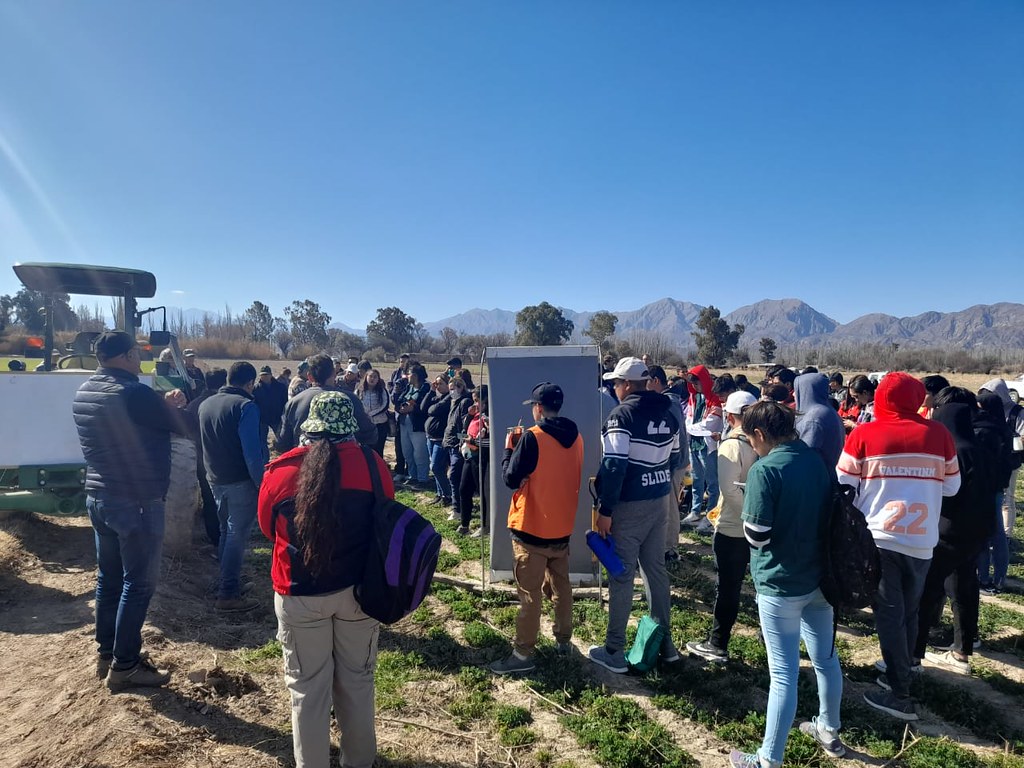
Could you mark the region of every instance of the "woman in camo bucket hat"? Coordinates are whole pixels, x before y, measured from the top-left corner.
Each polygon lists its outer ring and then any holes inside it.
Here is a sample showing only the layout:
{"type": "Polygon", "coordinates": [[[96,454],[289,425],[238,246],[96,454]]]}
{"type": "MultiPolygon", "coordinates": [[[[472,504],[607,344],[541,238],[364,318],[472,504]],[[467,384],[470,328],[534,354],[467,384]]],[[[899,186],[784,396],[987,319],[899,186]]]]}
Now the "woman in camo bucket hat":
{"type": "Polygon", "coordinates": [[[373,540],[373,517],[376,500],[368,462],[374,462],[386,498],[394,499],[393,481],[380,455],[362,447],[354,438],[358,428],[350,396],[338,390],[318,393],[310,403],[309,417],[301,424],[301,444],[268,464],[260,491],[258,513],[261,530],[273,543],[272,576],[279,638],[283,649],[285,685],[291,695],[293,751],[297,767],[331,765],[331,706],[341,733],[341,764],[353,768],[372,768],[376,755],[374,685],[379,623],[364,613],[355,599],[354,588],[361,579],[373,540]]]}
{"type": "Polygon", "coordinates": [[[335,391],[327,391],[316,395],[311,402],[308,418],[300,425],[301,431],[308,436],[334,436],[339,437],[354,436],[358,429],[358,424],[354,415],[352,402],[344,393],[335,391]]]}

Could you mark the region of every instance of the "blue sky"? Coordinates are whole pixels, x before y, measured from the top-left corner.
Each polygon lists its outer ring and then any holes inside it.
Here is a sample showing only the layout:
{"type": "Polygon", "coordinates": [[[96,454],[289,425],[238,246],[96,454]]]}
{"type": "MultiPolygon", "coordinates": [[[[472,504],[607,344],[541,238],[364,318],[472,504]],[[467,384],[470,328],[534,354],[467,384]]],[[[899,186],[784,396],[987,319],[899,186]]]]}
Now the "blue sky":
{"type": "Polygon", "coordinates": [[[381,306],[396,305],[425,322],[475,307],[516,309],[545,300],[577,310],[629,310],[666,296],[730,310],[763,298],[798,297],[842,322],[871,311],[902,315],[1024,298],[1019,277],[1024,255],[1024,4],[1017,2],[517,2],[208,2],[0,0],[0,294],[18,290],[10,264],[32,260],[89,262],[150,269],[157,275],[160,303],[241,312],[256,298],[278,313],[294,299],[314,299],[337,321],[361,328],[381,306]]]}

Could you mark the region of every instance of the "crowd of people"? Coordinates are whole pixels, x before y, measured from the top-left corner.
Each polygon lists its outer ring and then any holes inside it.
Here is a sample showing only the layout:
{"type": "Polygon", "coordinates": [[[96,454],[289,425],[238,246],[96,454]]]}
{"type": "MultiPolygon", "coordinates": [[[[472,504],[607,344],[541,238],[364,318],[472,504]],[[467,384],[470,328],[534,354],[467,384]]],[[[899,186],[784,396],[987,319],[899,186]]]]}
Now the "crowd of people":
{"type": "MultiPolygon", "coordinates": [[[[678,662],[681,654],[670,632],[670,570],[676,566],[681,525],[711,533],[718,580],[711,632],[705,638],[682,638],[687,652],[712,664],[726,661],[748,566],[753,580],[771,677],[764,741],[756,753],[732,752],[731,766],[779,767],[796,710],[800,643],[806,646],[818,683],[819,715],[799,726],[830,755],[842,756],[840,708],[843,681],[833,635],[834,612],[821,590],[829,499],[835,482],[851,485],[881,555],[882,577],[874,612],[880,647],[878,687],[863,694],[867,704],[901,721],[918,718],[911,688],[923,661],[965,675],[978,642],[979,590],[999,591],[1006,577],[1024,416],[999,378],[974,393],[934,375],[919,380],[897,371],[880,380],[776,367],[757,387],[741,375],[712,376],[704,365],[668,373],[648,358],[604,359],[598,388],[602,417],[596,532],[612,539],[624,569],[608,576],[608,623],[604,642],[587,650],[590,661],[614,673],[628,672],[626,637],[637,571],[642,576],[649,615],[663,630],[655,653],[664,664],[678,662]],[[944,649],[927,650],[948,595],[952,607],[955,637],[944,649]]],[[[461,536],[489,533],[490,437],[487,385],[478,386],[456,356],[437,377],[407,354],[387,380],[369,362],[314,355],[280,376],[246,362],[208,371],[191,403],[175,392],[163,399],[139,382],[139,351],[129,335],[110,331],[95,342],[100,367],[75,397],[74,414],[88,468],[86,486],[99,563],[96,606],[97,672],[111,690],[165,684],[171,677],[142,652],[141,629],[159,572],[164,499],[170,480],[170,434],[194,437],[206,528],[220,564],[214,607],[224,612],[255,609],[241,576],[246,543],[255,522],[273,543],[272,584],[292,706],[294,751],[298,766],[327,764],[331,706],[339,722],[343,765],[369,766],[375,755],[372,690],[379,624],[361,612],[355,597],[371,532],[375,474],[391,499],[396,486],[433,494],[432,505],[448,508],[461,536]],[[390,469],[382,458],[388,438],[394,440],[395,464],[390,469]]],[[[514,491],[507,519],[520,607],[512,653],[490,665],[496,675],[533,670],[544,595],[553,599],[556,652],[572,653],[572,594],[567,563],[580,490],[584,446],[579,425],[560,415],[566,395],[557,383],[541,382],[528,394],[535,425],[510,432],[502,448],[500,481],[514,491]]]]}

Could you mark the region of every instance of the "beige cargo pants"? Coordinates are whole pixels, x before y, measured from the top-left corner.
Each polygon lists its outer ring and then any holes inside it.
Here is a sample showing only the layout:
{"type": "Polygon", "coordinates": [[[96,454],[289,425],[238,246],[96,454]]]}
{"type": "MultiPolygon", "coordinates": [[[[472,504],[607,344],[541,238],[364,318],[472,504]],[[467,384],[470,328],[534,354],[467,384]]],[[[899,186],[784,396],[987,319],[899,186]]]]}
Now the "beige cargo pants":
{"type": "Polygon", "coordinates": [[[278,636],[283,648],[285,683],[291,695],[293,748],[297,768],[327,768],[330,760],[330,713],[332,702],[340,733],[341,765],[347,768],[371,768],[376,756],[374,693],[374,673],[376,665],[379,623],[362,612],[354,597],[352,587],[335,593],[311,596],[285,596],[275,593],[275,611],[278,618],[278,636]]]}

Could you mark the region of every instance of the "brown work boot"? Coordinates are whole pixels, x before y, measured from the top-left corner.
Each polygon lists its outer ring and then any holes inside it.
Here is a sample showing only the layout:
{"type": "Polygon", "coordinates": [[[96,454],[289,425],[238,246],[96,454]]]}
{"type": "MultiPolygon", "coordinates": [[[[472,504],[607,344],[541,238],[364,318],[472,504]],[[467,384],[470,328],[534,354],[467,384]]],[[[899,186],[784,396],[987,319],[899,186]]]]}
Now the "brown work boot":
{"type": "Polygon", "coordinates": [[[251,598],[236,597],[238,598],[226,598],[218,599],[215,603],[215,607],[218,611],[225,612],[244,612],[257,608],[260,604],[258,600],[251,598]]]}

